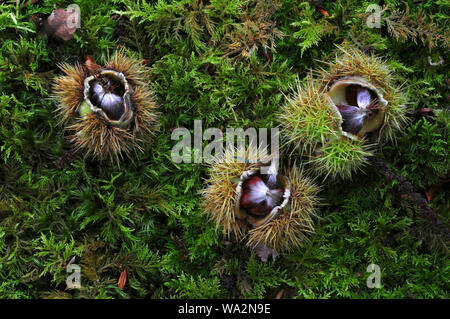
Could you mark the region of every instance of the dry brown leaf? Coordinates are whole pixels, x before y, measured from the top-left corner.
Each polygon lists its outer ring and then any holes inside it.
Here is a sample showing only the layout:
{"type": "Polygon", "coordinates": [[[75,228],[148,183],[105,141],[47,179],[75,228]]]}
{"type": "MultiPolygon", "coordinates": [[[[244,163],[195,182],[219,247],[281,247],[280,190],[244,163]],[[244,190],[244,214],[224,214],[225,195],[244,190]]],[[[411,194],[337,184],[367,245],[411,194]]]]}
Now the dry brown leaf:
{"type": "Polygon", "coordinates": [[[72,39],[73,35],[77,28],[79,19],[80,19],[78,11],[72,9],[68,10],[61,8],[58,9],[54,10],[44,23],[44,30],[46,34],[60,40],[66,41],[72,39]]]}
{"type": "Polygon", "coordinates": [[[126,284],[127,278],[127,272],[125,268],[121,273],[121,274],[118,281],[118,285],[119,289],[123,289],[126,284]]]}
{"type": "Polygon", "coordinates": [[[283,295],[285,290],[283,289],[279,291],[275,298],[276,299],[281,299],[283,295]]]}

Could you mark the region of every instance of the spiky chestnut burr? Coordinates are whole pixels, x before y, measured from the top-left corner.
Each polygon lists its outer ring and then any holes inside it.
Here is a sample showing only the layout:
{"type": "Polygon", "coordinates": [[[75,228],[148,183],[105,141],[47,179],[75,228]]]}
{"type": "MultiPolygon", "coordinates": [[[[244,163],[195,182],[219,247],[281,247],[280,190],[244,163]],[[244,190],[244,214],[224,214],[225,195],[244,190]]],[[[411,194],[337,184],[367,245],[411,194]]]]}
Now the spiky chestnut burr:
{"type": "Polygon", "coordinates": [[[366,128],[357,134],[357,139],[362,139],[369,133],[373,132],[377,138],[378,142],[382,142],[386,140],[394,140],[396,132],[402,129],[407,122],[406,112],[407,96],[404,87],[397,86],[395,76],[387,64],[379,57],[373,54],[367,55],[360,50],[352,46],[348,46],[338,47],[338,51],[334,62],[326,62],[329,66],[328,70],[323,69],[318,72],[318,76],[327,93],[332,105],[338,105],[344,103],[355,105],[355,98],[351,98],[350,95],[356,97],[361,94],[361,90],[365,90],[370,96],[366,105],[369,112],[369,117],[366,121],[366,128]],[[345,99],[343,96],[344,89],[345,91],[345,99]]]}
{"type": "Polygon", "coordinates": [[[142,143],[150,141],[155,131],[158,115],[152,93],[149,89],[146,80],[149,70],[139,60],[126,56],[124,50],[119,50],[102,66],[95,64],[92,59],[88,58],[85,64],[72,66],[67,64],[60,65],[61,70],[66,74],[55,79],[53,93],[59,104],[58,111],[61,117],[61,123],[67,125],[67,129],[72,133],[70,137],[76,149],[93,155],[100,160],[109,159],[118,161],[120,157],[133,151],[142,150],[142,143]]]}
{"type": "Polygon", "coordinates": [[[278,116],[282,134],[286,138],[287,142],[307,158],[317,172],[322,175],[347,179],[351,177],[352,172],[362,168],[366,162],[366,157],[371,155],[369,147],[364,140],[352,139],[342,134],[342,121],[335,108],[331,105],[324,88],[320,86],[320,82],[309,75],[304,85],[298,83],[293,95],[287,97],[287,101],[278,116]]]}
{"type": "MultiPolygon", "coordinates": [[[[210,176],[206,181],[208,185],[202,192],[204,209],[216,223],[218,228],[223,228],[224,235],[229,236],[233,234],[239,239],[248,238],[247,245],[253,247],[262,244],[278,253],[293,249],[301,245],[309,232],[313,231],[313,224],[312,219],[317,203],[316,195],[319,189],[304,175],[302,171],[294,167],[289,170],[287,176],[280,174],[275,170],[269,170],[269,174],[262,174],[261,167],[266,165],[249,161],[241,162],[233,161],[233,152],[226,152],[225,157],[226,161],[217,162],[210,165],[210,176]]],[[[244,158],[256,158],[246,156],[244,158]]]]}
{"type": "Polygon", "coordinates": [[[340,54],[334,63],[330,63],[330,71],[320,70],[316,79],[310,74],[307,78],[305,84],[298,84],[293,95],[287,98],[287,103],[283,106],[279,116],[279,121],[282,127],[282,133],[291,144],[304,155],[308,157],[318,173],[327,176],[349,179],[355,171],[362,169],[367,162],[367,157],[372,154],[373,145],[368,144],[367,139],[369,135],[377,137],[376,141],[380,142],[384,139],[389,138],[393,139],[395,131],[399,130],[406,122],[405,109],[405,95],[398,88],[393,86],[393,81],[389,68],[378,58],[373,56],[367,56],[355,48],[340,48],[340,54]]]}

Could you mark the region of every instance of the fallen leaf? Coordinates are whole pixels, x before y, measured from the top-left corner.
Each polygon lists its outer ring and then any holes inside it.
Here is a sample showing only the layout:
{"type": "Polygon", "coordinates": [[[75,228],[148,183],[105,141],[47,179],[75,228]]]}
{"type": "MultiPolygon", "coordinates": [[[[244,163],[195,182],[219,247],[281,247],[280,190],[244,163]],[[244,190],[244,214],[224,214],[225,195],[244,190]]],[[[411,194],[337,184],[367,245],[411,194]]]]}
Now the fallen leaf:
{"type": "Polygon", "coordinates": [[[318,8],[318,11],[323,15],[326,17],[330,17],[330,14],[325,10],[321,8],[318,8]]]}
{"type": "Polygon", "coordinates": [[[278,293],[275,298],[276,299],[281,299],[283,295],[285,290],[283,289],[279,292],[278,293]]]}
{"type": "Polygon", "coordinates": [[[127,272],[125,268],[121,273],[121,274],[118,281],[118,285],[119,289],[123,289],[126,283],[127,279],[127,272]]]}
{"type": "Polygon", "coordinates": [[[79,14],[76,10],[72,9],[68,10],[60,8],[53,11],[51,15],[48,17],[44,23],[44,30],[46,34],[60,40],[66,41],[72,39],[74,33],[78,27],[80,18],[79,14]]]}

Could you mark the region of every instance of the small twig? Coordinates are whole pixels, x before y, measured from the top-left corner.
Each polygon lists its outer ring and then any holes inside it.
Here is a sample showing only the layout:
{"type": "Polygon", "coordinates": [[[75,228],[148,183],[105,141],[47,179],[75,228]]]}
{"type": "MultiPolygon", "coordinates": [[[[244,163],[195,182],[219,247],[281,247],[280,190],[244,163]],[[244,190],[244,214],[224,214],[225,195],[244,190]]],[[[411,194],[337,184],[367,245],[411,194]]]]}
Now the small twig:
{"type": "Polygon", "coordinates": [[[415,187],[403,176],[395,173],[390,170],[386,162],[378,157],[373,156],[368,159],[374,167],[383,175],[384,175],[389,182],[395,180],[399,181],[395,188],[399,191],[401,199],[406,200],[414,204],[418,209],[419,214],[428,221],[431,228],[436,233],[440,234],[446,238],[450,238],[450,233],[446,226],[440,221],[430,207],[425,197],[416,191],[415,187]]]}
{"type": "Polygon", "coordinates": [[[433,116],[435,115],[433,109],[429,108],[420,108],[422,109],[418,109],[410,111],[406,113],[409,116],[419,116],[417,117],[424,116],[433,116]]]}

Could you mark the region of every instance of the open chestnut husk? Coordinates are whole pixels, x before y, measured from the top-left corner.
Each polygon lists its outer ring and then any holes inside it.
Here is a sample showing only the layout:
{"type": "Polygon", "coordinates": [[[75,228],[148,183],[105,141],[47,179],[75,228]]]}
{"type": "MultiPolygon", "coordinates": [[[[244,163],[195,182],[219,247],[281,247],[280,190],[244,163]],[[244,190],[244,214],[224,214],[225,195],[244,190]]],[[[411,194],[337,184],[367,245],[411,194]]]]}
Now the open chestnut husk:
{"type": "Polygon", "coordinates": [[[259,161],[251,161],[252,155],[257,152],[250,148],[243,157],[247,161],[237,161],[232,152],[226,150],[224,158],[210,164],[209,175],[206,181],[207,186],[202,190],[204,211],[211,218],[227,237],[234,236],[239,240],[246,240],[246,244],[251,248],[258,247],[265,247],[277,253],[292,250],[302,245],[307,238],[308,234],[314,230],[313,218],[318,203],[317,194],[319,189],[307,176],[301,169],[293,165],[282,174],[275,170],[269,169],[269,174],[263,174],[262,168],[268,165],[269,158],[264,158],[259,161]]]}
{"type": "Polygon", "coordinates": [[[354,46],[339,47],[335,61],[326,63],[329,67],[307,77],[304,83],[299,82],[278,115],[281,131],[287,141],[305,157],[319,175],[335,178],[350,179],[355,172],[362,171],[377,145],[394,139],[397,132],[401,131],[407,122],[406,114],[407,96],[405,90],[395,84],[394,77],[387,64],[380,58],[372,54],[368,56],[354,46]]]}
{"type": "Polygon", "coordinates": [[[67,64],[61,64],[60,68],[66,74],[56,78],[54,84],[54,95],[59,104],[58,110],[61,117],[61,121],[71,133],[70,139],[76,150],[81,150],[100,159],[117,159],[133,151],[143,150],[143,143],[150,142],[157,128],[158,114],[152,93],[149,88],[146,80],[149,74],[149,69],[139,60],[126,56],[124,50],[119,50],[102,66],[96,64],[89,57],[84,64],[78,64],[74,66],[67,64]]]}

